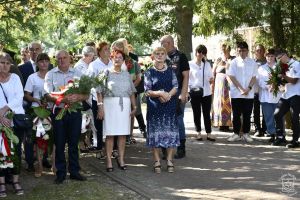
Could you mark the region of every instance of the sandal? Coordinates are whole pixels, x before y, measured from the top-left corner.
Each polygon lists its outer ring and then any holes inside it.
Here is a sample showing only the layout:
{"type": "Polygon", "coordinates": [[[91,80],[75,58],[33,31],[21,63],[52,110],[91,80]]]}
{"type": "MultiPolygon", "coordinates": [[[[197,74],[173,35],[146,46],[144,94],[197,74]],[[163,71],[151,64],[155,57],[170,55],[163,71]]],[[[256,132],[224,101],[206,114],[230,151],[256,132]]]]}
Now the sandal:
{"type": "Polygon", "coordinates": [[[167,170],[169,173],[173,173],[174,171],[174,166],[171,160],[167,160],[167,170]],[[172,165],[169,164],[170,162],[171,164],[172,165]]]}
{"type": "Polygon", "coordinates": [[[21,187],[20,182],[13,182],[13,184],[12,184],[15,191],[16,195],[23,195],[24,193],[24,191],[21,187]],[[20,187],[17,187],[18,186],[20,187]]]}
{"type": "Polygon", "coordinates": [[[100,160],[104,160],[106,157],[101,149],[100,151],[96,153],[96,158],[100,160]]]}
{"type": "Polygon", "coordinates": [[[155,173],[158,174],[162,173],[161,172],[161,166],[160,161],[155,161],[153,168],[155,173]],[[155,164],[158,163],[157,165],[155,164]]]}
{"type": "Polygon", "coordinates": [[[132,137],[130,139],[130,144],[136,144],[136,140],[132,137]]]}
{"type": "Polygon", "coordinates": [[[0,191],[0,198],[2,198],[7,197],[5,185],[5,183],[0,183],[1,189],[4,188],[4,189],[0,191]],[[3,186],[3,187],[2,188],[2,186],[3,186]]]}
{"type": "Polygon", "coordinates": [[[119,154],[118,156],[118,151],[117,150],[113,150],[111,157],[112,158],[118,158],[119,154]]]}

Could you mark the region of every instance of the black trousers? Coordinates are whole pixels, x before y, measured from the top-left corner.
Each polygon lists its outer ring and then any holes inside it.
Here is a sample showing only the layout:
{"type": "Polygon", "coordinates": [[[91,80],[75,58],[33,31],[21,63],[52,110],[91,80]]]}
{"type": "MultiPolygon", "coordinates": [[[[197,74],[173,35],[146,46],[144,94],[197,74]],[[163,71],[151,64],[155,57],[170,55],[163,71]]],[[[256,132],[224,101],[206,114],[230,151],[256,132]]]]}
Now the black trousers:
{"type": "Polygon", "coordinates": [[[283,137],[284,133],[284,121],[283,119],[286,113],[290,110],[291,112],[292,120],[293,140],[294,141],[298,141],[299,137],[300,126],[299,123],[300,103],[300,96],[296,95],[292,97],[291,97],[288,99],[284,99],[282,98],[280,99],[274,114],[276,128],[276,132],[277,136],[279,136],[283,137]]]}
{"type": "Polygon", "coordinates": [[[94,124],[97,131],[97,148],[98,150],[102,150],[103,146],[103,120],[99,120],[97,117],[98,111],[97,101],[93,100],[92,101],[92,109],[94,121],[94,124]]]}
{"type": "Polygon", "coordinates": [[[253,105],[253,99],[237,98],[231,98],[232,109],[233,117],[233,130],[235,134],[239,134],[241,129],[241,115],[243,120],[243,125],[242,129],[243,133],[249,133],[250,129],[250,121],[253,105]]]}
{"type": "Polygon", "coordinates": [[[75,175],[75,174],[79,173],[80,168],[79,163],[79,158],[78,145],[81,132],[82,115],[80,111],[68,113],[60,120],[55,120],[55,116],[59,113],[59,109],[57,109],[52,117],[53,130],[54,136],[54,142],[56,147],[55,156],[55,163],[57,170],[57,174],[56,172],[57,177],[65,178],[67,173],[66,168],[67,167],[65,155],[65,144],[68,143],[68,159],[69,163],[68,165],[68,169],[71,175],[75,175]]]}
{"type": "Polygon", "coordinates": [[[266,126],[265,121],[263,116],[262,121],[260,119],[261,114],[260,110],[261,105],[259,99],[259,94],[257,93],[254,94],[253,110],[253,114],[255,127],[257,131],[261,132],[265,132],[266,130],[266,126]]]}
{"type": "Polygon", "coordinates": [[[205,129],[206,133],[210,133],[212,132],[211,125],[211,120],[210,113],[211,109],[212,97],[210,94],[209,96],[199,97],[195,97],[191,96],[191,103],[193,112],[194,120],[195,127],[197,132],[200,132],[201,130],[201,109],[202,107],[202,111],[204,120],[205,129]]]}

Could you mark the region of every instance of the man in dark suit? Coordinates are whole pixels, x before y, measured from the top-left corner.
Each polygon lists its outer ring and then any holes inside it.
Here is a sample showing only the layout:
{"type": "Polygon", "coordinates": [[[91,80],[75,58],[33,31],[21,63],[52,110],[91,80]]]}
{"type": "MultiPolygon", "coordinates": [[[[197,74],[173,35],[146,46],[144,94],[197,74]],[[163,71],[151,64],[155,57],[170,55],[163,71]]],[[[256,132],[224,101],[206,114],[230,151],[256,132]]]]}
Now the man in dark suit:
{"type": "Polygon", "coordinates": [[[37,42],[31,42],[28,47],[30,55],[30,59],[29,62],[27,62],[19,66],[19,68],[22,74],[24,81],[24,85],[25,85],[29,76],[37,71],[36,59],[39,54],[42,53],[43,50],[41,44],[37,42]]]}
{"type": "MultiPolygon", "coordinates": [[[[28,45],[28,47],[30,55],[30,60],[27,62],[19,66],[19,69],[22,75],[24,82],[24,87],[26,84],[27,80],[30,75],[34,73],[38,70],[36,62],[37,57],[43,50],[41,43],[37,42],[33,42],[28,45]]],[[[34,171],[34,167],[33,165],[34,161],[33,144],[31,140],[29,139],[30,140],[25,140],[25,159],[28,165],[27,171],[33,172],[34,171]]],[[[43,156],[43,166],[47,168],[51,168],[51,166],[47,159],[47,156],[43,156]]],[[[25,110],[29,110],[28,109],[31,105],[26,101],[24,101],[24,105],[23,106],[25,110]]]]}

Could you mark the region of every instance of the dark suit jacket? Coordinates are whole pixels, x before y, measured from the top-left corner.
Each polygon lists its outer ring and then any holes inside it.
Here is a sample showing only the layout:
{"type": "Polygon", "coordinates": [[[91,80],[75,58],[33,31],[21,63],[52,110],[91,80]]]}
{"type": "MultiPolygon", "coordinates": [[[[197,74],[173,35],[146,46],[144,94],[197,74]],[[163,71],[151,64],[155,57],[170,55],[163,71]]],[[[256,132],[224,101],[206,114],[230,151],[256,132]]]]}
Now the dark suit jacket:
{"type": "Polygon", "coordinates": [[[24,81],[21,73],[18,67],[14,65],[12,65],[10,69],[10,73],[14,73],[18,75],[23,85],[24,85],[24,81]]]}
{"type": "Polygon", "coordinates": [[[27,80],[30,75],[34,73],[33,67],[31,62],[29,61],[19,66],[19,69],[22,75],[24,81],[24,85],[26,85],[27,80]]]}

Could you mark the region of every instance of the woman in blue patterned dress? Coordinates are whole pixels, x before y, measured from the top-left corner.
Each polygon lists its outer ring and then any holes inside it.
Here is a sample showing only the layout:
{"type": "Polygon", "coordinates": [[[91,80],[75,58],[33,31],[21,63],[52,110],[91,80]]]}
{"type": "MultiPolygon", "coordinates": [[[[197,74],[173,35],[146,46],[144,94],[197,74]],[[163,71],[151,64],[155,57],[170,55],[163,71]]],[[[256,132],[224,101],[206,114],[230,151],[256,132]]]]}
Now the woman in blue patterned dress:
{"type": "Polygon", "coordinates": [[[171,67],[168,67],[165,62],[167,55],[166,50],[162,47],[158,47],[153,52],[154,62],[152,67],[145,72],[145,90],[147,98],[147,146],[153,148],[154,160],[154,169],[155,173],[161,173],[160,154],[160,147],[167,148],[167,168],[168,172],[174,172],[174,166],[172,161],[174,150],[179,144],[179,136],[176,113],[177,99],[177,89],[178,85],[176,76],[171,67]]]}

